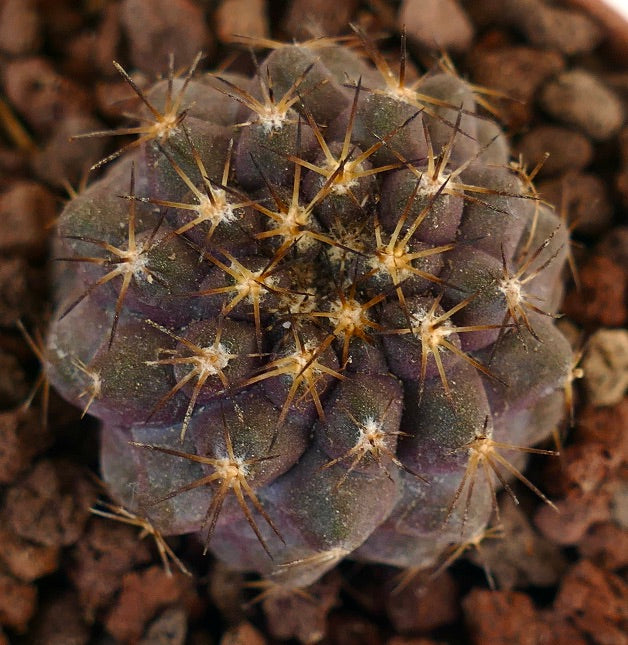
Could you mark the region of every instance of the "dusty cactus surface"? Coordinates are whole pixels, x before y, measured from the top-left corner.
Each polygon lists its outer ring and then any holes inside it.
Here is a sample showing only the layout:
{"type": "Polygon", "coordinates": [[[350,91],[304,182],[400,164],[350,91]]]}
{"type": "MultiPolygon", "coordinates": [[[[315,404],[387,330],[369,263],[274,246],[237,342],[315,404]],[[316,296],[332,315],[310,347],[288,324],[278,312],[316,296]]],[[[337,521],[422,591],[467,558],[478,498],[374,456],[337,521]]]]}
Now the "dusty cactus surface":
{"type": "Polygon", "coordinates": [[[444,62],[413,83],[406,80],[404,59],[390,66],[367,37],[359,33],[347,44],[324,38],[291,45],[271,42],[252,79],[234,74],[172,73],[151,88],[141,91],[120,67],[119,71],[138,94],[138,124],[122,132],[138,138],[108,160],[103,176],[69,202],[59,219],[56,245],[55,314],[48,333],[47,365],[50,381],[63,396],[101,420],[101,471],[114,501],[160,536],[198,532],[206,547],[233,569],[256,572],[288,588],[307,586],[345,557],[417,570],[436,565],[451,545],[471,543],[484,533],[496,506],[496,491],[516,477],[551,504],[521,473],[526,452],[551,452],[530,447],[553,434],[570,400],[573,357],[569,343],[553,324],[562,296],[562,273],[568,254],[568,230],[554,210],[539,199],[527,170],[511,160],[508,142],[491,116],[482,89],[466,83],[444,62]]]}

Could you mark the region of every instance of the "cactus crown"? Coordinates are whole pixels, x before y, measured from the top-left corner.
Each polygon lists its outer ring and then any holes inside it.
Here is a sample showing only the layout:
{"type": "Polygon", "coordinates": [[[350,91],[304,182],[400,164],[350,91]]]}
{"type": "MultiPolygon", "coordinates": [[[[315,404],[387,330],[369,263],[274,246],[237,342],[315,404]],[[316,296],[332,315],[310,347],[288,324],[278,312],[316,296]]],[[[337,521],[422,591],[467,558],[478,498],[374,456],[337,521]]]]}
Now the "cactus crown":
{"type": "Polygon", "coordinates": [[[551,322],[560,301],[568,232],[550,207],[540,201],[531,180],[510,163],[507,141],[484,107],[488,104],[480,89],[459,78],[447,64],[409,84],[404,45],[397,75],[369,38],[357,29],[351,46],[328,38],[290,45],[264,41],[271,50],[252,79],[232,74],[195,74],[199,57],[182,78],[174,76],[172,60],[168,78],[143,91],[117,66],[140,100],[139,124],[116,132],[139,137],[95,166],[116,159],[104,176],[70,201],[59,220],[56,314],[49,332],[46,364],[51,382],[67,398],[102,420],[101,470],[116,503],[108,509],[154,534],[163,557],[178,562],[163,541],[163,536],[203,530],[205,545],[234,568],[258,571],[274,584],[294,588],[308,585],[345,556],[413,569],[433,566],[452,544],[467,544],[484,530],[496,505],[495,490],[516,476],[549,502],[502,453],[545,452],[527,447],[548,435],[561,418],[572,361],[571,347],[551,322]]]}

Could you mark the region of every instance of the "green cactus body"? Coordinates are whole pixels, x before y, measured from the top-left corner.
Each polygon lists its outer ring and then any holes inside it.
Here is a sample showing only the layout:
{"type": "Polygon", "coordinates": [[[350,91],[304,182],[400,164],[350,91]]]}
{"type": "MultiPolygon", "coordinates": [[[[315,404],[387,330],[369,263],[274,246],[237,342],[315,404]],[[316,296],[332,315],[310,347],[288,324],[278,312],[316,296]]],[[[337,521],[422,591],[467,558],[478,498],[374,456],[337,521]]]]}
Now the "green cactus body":
{"type": "Polygon", "coordinates": [[[48,377],[61,394],[102,420],[101,471],[115,501],[147,520],[163,535],[199,532],[209,549],[235,569],[255,571],[291,587],[310,584],[345,556],[415,569],[435,565],[448,545],[469,539],[487,526],[497,489],[518,472],[506,461],[549,435],[561,419],[572,354],[552,319],[559,304],[568,233],[552,210],[531,197],[521,174],[508,165],[508,144],[496,125],[478,112],[475,90],[448,70],[431,74],[412,86],[401,83],[366,37],[359,36],[372,62],[349,48],[327,40],[275,47],[253,78],[196,74],[160,83],[147,92],[141,141],[109,167],[105,174],[66,206],[59,223],[56,311],[48,336],[48,377]]]}

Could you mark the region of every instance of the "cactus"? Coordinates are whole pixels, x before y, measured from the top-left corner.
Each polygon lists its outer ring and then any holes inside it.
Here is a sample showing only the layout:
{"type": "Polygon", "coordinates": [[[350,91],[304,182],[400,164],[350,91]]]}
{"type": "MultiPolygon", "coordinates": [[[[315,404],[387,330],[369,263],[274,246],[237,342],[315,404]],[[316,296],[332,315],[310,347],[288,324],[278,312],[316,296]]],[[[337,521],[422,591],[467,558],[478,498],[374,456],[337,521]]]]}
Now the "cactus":
{"type": "Polygon", "coordinates": [[[345,557],[417,570],[436,565],[454,544],[466,545],[484,530],[497,506],[496,491],[517,477],[549,504],[549,500],[520,473],[525,453],[552,453],[529,447],[550,435],[563,416],[572,363],[571,347],[553,323],[562,293],[561,273],[567,254],[568,231],[550,207],[539,199],[523,169],[510,163],[508,142],[486,110],[483,94],[444,64],[410,85],[405,78],[405,54],[396,74],[366,35],[358,31],[350,46],[328,38],[293,45],[265,42],[272,49],[253,77],[195,73],[198,58],[183,78],[172,74],[144,92],[117,66],[140,99],[139,126],[120,131],[139,138],[98,165],[115,160],[102,177],[68,203],[58,223],[54,318],[49,330],[46,364],[50,381],[63,396],[101,420],[101,470],[119,513],[160,536],[199,532],[207,548],[227,564],[292,588],[310,584],[345,557]]]}

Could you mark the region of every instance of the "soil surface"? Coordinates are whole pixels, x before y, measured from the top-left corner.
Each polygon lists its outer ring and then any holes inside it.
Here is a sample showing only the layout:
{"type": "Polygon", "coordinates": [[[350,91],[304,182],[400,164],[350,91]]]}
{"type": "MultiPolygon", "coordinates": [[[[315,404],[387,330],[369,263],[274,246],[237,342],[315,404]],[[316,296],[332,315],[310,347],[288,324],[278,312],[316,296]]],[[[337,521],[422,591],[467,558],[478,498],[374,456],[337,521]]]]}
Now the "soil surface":
{"type": "Polygon", "coordinates": [[[528,643],[621,645],[628,642],[628,479],[628,333],[625,329],[628,256],[628,72],[594,20],[558,2],[527,0],[0,0],[0,642],[64,645],[132,643],[253,645],[280,642],[407,645],[528,643]],[[394,58],[404,24],[411,58],[420,70],[430,68],[445,48],[462,74],[501,94],[489,96],[542,200],[554,202],[572,226],[573,273],[566,276],[565,316],[558,322],[579,351],[584,374],[574,365],[572,420],[560,430],[561,458],[533,460],[526,474],[560,507],[560,516],[521,489],[519,506],[502,497],[504,536],[470,548],[437,577],[418,576],[397,592],[398,571],[346,562],[303,595],[264,595],[253,577],[232,574],[202,552],[202,547],[185,536],[168,542],[194,576],[164,569],[151,536],[141,539],[141,528],[92,515],[89,509],[102,494],[97,477],[97,424],[49,392],[39,370],[49,305],[48,290],[54,263],[49,249],[55,218],[67,197],[93,178],[86,169],[121,145],[121,138],[68,141],[72,134],[124,126],[122,115],[132,93],[111,64],[116,59],[142,86],[164,71],[170,51],[183,66],[203,49],[202,69],[251,69],[250,53],[229,42],[232,34],[277,39],[346,34],[351,21],[381,39],[381,49],[394,58]]]}

